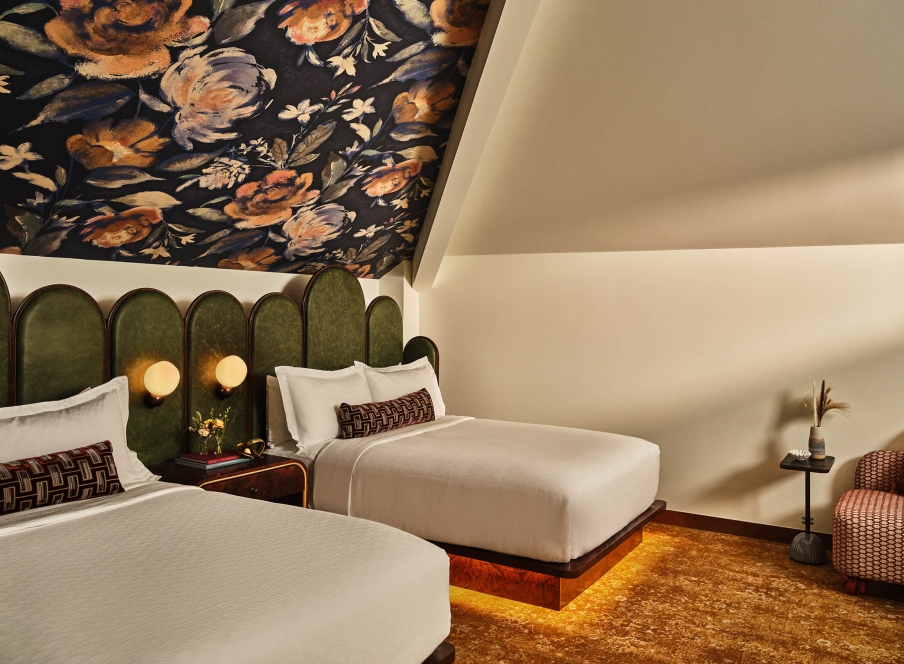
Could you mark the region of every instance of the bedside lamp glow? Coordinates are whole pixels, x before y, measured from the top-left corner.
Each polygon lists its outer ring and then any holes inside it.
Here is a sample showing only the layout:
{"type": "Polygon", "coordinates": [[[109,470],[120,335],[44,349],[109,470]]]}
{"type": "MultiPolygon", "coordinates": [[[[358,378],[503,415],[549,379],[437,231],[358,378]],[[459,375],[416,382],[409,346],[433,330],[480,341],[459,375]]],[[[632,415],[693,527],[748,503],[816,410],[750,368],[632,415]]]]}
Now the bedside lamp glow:
{"type": "Polygon", "coordinates": [[[218,385],[216,392],[219,398],[224,399],[231,396],[235,387],[239,386],[245,379],[247,375],[247,367],[244,361],[238,356],[232,355],[221,359],[217,365],[215,373],[218,385]]]}
{"type": "Polygon", "coordinates": [[[144,401],[147,407],[154,408],[162,405],[166,396],[172,393],[178,386],[180,379],[180,374],[176,366],[167,361],[160,361],[150,366],[146,371],[144,377],[144,385],[147,391],[144,401]]]}

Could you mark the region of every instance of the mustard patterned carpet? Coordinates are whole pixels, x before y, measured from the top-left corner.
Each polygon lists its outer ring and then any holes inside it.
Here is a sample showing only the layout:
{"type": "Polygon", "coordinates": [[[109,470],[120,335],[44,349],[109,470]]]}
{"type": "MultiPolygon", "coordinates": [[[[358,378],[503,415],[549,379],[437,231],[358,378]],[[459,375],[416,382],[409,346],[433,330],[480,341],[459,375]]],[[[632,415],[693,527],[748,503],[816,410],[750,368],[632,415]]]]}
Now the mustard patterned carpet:
{"type": "Polygon", "coordinates": [[[448,640],[456,645],[458,664],[575,662],[623,664],[677,662],[734,663],[904,663],[904,594],[898,586],[879,587],[878,596],[852,597],[842,593],[839,574],[829,565],[815,567],[796,564],[788,558],[786,545],[657,524],[646,528],[644,542],[590,589],[559,613],[452,587],[452,631],[448,640]]]}

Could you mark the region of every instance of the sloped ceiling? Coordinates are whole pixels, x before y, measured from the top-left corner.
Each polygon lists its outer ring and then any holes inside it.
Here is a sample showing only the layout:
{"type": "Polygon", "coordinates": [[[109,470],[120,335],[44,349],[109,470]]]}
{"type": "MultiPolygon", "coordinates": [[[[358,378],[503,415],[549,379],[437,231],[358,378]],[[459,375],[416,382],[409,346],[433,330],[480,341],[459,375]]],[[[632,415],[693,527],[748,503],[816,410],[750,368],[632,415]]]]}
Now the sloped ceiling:
{"type": "Polygon", "coordinates": [[[893,0],[850,2],[846,0],[761,0],[757,2],[626,0],[543,0],[451,238],[447,254],[477,254],[818,245],[904,242],[904,38],[904,4],[893,0]]]}
{"type": "Polygon", "coordinates": [[[325,264],[345,264],[359,277],[379,277],[413,254],[490,0],[88,0],[4,1],[0,27],[0,195],[6,211],[0,230],[0,250],[4,253],[283,272],[310,272],[325,264]]]}

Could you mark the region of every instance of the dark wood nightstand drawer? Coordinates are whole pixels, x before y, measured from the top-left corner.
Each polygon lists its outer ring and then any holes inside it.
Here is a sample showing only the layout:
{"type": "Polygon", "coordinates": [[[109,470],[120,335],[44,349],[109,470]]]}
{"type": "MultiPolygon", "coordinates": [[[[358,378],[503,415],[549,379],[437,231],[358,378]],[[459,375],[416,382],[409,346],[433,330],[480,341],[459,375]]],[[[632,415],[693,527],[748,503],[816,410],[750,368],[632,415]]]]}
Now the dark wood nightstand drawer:
{"type": "Polygon", "coordinates": [[[197,485],[206,490],[229,493],[238,496],[269,501],[276,500],[297,494],[305,487],[305,478],[303,469],[295,463],[288,463],[285,465],[251,469],[244,473],[237,473],[231,476],[214,478],[202,482],[197,485]]]}
{"type": "Polygon", "coordinates": [[[283,502],[307,507],[307,472],[301,461],[265,454],[263,457],[250,460],[246,463],[209,470],[192,468],[169,461],[149,467],[152,472],[160,476],[162,481],[197,486],[209,491],[216,491],[259,500],[283,502]]]}

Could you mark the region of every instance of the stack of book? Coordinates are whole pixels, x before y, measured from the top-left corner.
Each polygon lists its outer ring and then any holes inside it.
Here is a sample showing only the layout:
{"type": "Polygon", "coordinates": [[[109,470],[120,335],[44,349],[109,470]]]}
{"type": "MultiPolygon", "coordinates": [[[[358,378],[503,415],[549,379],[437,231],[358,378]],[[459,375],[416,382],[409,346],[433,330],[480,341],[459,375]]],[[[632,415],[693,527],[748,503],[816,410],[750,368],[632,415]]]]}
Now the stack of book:
{"type": "Polygon", "coordinates": [[[250,459],[241,456],[234,452],[225,452],[217,454],[215,453],[207,454],[192,453],[180,455],[182,456],[174,461],[175,463],[186,466],[208,470],[248,462],[250,459]]]}

